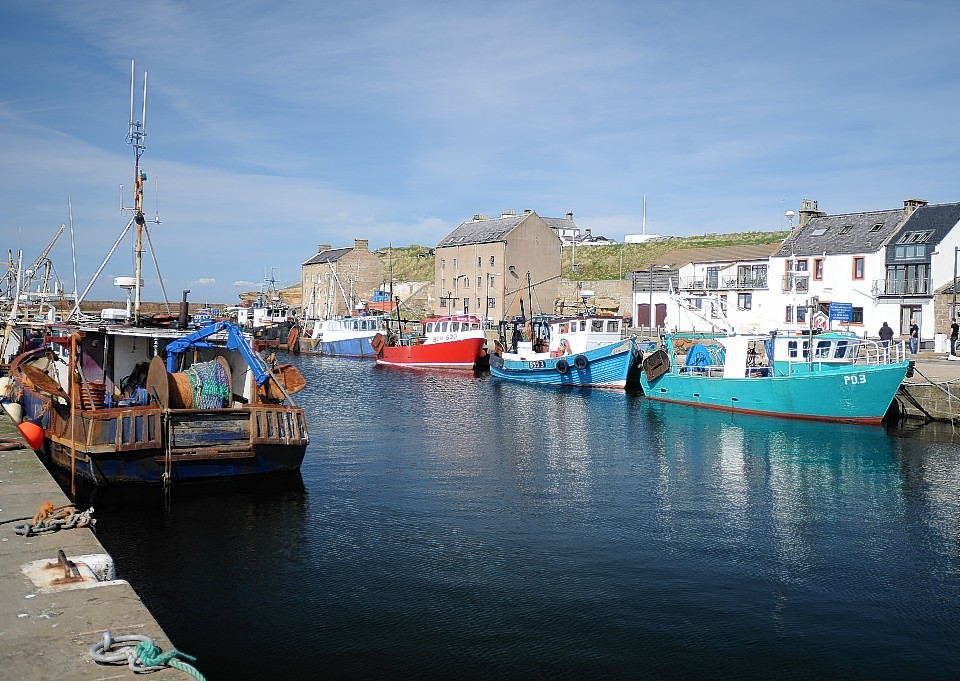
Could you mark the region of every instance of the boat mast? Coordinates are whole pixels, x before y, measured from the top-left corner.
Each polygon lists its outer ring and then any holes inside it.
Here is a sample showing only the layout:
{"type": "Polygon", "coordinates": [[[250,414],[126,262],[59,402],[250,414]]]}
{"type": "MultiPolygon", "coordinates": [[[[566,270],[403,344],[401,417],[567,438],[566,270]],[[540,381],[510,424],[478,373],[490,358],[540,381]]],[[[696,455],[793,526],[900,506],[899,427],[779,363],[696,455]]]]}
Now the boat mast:
{"type": "Polygon", "coordinates": [[[131,59],[130,113],[127,143],[133,145],[135,156],[134,204],[132,209],[134,213],[134,221],[136,225],[135,270],[134,324],[139,326],[139,319],[141,304],[142,262],[142,242],[145,219],[143,212],[143,187],[147,178],[145,172],[140,169],[140,158],[145,149],[146,125],[146,108],[148,73],[144,71],[142,112],[141,119],[137,122],[134,117],[135,85],[135,62],[131,59]]]}

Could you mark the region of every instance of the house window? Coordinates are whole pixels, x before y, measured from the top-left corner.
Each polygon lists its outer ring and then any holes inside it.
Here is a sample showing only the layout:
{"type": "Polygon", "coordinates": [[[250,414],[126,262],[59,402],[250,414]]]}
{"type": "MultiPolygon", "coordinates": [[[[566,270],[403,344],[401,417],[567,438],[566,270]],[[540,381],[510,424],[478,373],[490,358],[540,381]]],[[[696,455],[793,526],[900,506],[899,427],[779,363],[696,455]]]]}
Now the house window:
{"type": "Polygon", "coordinates": [[[805,306],[796,306],[796,319],[797,323],[801,323],[806,322],[807,318],[807,310],[805,306]]]}
{"type": "Polygon", "coordinates": [[[877,223],[868,231],[873,232],[877,232],[883,227],[883,223],[877,223]]]}
{"type": "Polygon", "coordinates": [[[813,276],[815,280],[823,280],[824,258],[814,258],[814,272],[813,276]]]}
{"type": "Polygon", "coordinates": [[[785,322],[792,323],[793,319],[793,310],[792,306],[786,306],[785,311],[785,322]]]}
{"type": "Polygon", "coordinates": [[[808,271],[808,261],[805,259],[798,259],[795,264],[795,272],[804,272],[808,271]]]}
{"type": "Polygon", "coordinates": [[[454,258],[452,262],[453,266],[453,267],[456,271],[457,267],[457,258],[454,258]]]}
{"type": "Polygon", "coordinates": [[[494,309],[495,307],[496,299],[494,298],[487,298],[487,309],[494,309]]]}
{"type": "Polygon", "coordinates": [[[853,279],[857,280],[861,280],[865,278],[865,257],[853,257],[853,279]]]}
{"type": "MultiPolygon", "coordinates": [[[[482,285],[482,277],[478,276],[477,279],[477,288],[480,288],[482,285]]],[[[478,308],[479,306],[479,301],[478,303],[478,308]]]]}
{"type": "Polygon", "coordinates": [[[495,257],[496,256],[492,255],[490,257],[490,264],[491,266],[495,264],[495,257]]]}
{"type": "Polygon", "coordinates": [[[737,304],[739,310],[750,310],[752,306],[752,293],[738,293],[738,299],[737,304]]]}
{"type": "Polygon", "coordinates": [[[469,288],[470,280],[470,278],[466,276],[463,277],[464,281],[464,288],[469,288]]]}
{"type": "Polygon", "coordinates": [[[815,237],[822,236],[828,232],[829,227],[820,227],[812,230],[811,236],[815,237]]]}
{"type": "Polygon", "coordinates": [[[852,307],[852,324],[863,324],[863,313],[864,307],[852,307]]]}
{"type": "Polygon", "coordinates": [[[482,259],[479,255],[477,258],[477,266],[478,268],[481,267],[482,263],[482,259]]]}
{"type": "Polygon", "coordinates": [[[439,301],[441,309],[442,308],[446,308],[447,306],[447,298],[445,298],[441,297],[439,301]]]}
{"type": "Polygon", "coordinates": [[[441,269],[444,269],[445,267],[445,259],[441,259],[441,269]]]}
{"type": "Polygon", "coordinates": [[[838,233],[839,235],[843,235],[847,234],[851,231],[853,226],[851,225],[843,225],[838,233]]]}

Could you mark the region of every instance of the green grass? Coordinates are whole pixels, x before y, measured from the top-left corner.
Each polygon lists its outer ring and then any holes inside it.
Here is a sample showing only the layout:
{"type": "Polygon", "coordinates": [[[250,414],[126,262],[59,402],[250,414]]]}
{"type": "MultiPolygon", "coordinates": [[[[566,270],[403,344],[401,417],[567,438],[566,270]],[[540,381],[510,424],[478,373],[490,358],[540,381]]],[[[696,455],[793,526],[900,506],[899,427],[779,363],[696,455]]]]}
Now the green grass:
{"type": "MultiPolygon", "coordinates": [[[[631,272],[647,268],[652,261],[670,251],[680,249],[779,243],[789,235],[789,231],[751,232],[707,235],[677,238],[644,244],[619,244],[604,246],[581,247],[576,249],[577,269],[570,267],[574,248],[564,247],[562,254],[562,273],[564,278],[572,280],[614,280],[629,277],[631,272]]],[[[411,245],[406,247],[381,248],[378,252],[388,273],[391,259],[394,280],[403,282],[418,281],[434,281],[434,257],[430,246],[411,245]]]]}

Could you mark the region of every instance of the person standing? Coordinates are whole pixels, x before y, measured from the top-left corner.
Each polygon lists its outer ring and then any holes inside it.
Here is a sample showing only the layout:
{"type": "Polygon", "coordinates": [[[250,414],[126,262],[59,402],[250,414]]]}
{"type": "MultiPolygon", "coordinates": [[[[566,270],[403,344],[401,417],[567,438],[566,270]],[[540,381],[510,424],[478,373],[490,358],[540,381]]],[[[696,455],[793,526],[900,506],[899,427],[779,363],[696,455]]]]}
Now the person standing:
{"type": "Polygon", "coordinates": [[[956,347],[957,346],[958,334],[960,334],[960,323],[959,325],[955,319],[950,328],[950,356],[957,356],[956,347]]]}
{"type": "Polygon", "coordinates": [[[894,333],[893,329],[889,326],[887,322],[883,322],[882,326],[879,331],[879,337],[881,341],[884,348],[889,348],[891,339],[893,338],[894,333]]]}
{"type": "Polygon", "coordinates": [[[913,320],[909,328],[909,334],[910,350],[911,354],[917,354],[919,347],[919,326],[917,325],[915,320],[913,320]]]}

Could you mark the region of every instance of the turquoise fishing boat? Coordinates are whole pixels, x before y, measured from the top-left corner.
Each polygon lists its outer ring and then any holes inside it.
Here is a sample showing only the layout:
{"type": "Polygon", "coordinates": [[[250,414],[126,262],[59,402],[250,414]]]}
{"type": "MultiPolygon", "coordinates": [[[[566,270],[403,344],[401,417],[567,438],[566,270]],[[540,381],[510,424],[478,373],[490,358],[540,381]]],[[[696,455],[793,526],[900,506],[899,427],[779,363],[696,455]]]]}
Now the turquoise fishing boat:
{"type": "Polygon", "coordinates": [[[861,338],[854,334],[842,332],[754,335],[668,334],[663,338],[665,347],[643,358],[640,382],[646,398],[718,410],[802,419],[870,424],[880,424],[904,379],[912,372],[913,363],[907,358],[905,343],[901,342],[882,343],[861,338]]]}
{"type": "Polygon", "coordinates": [[[496,378],[541,384],[622,389],[626,387],[631,370],[638,367],[638,351],[635,337],[623,338],[623,317],[580,315],[576,316],[538,316],[527,323],[513,326],[514,336],[510,343],[513,351],[508,352],[504,346],[508,342],[502,332],[495,352],[489,358],[489,371],[496,378]]]}

